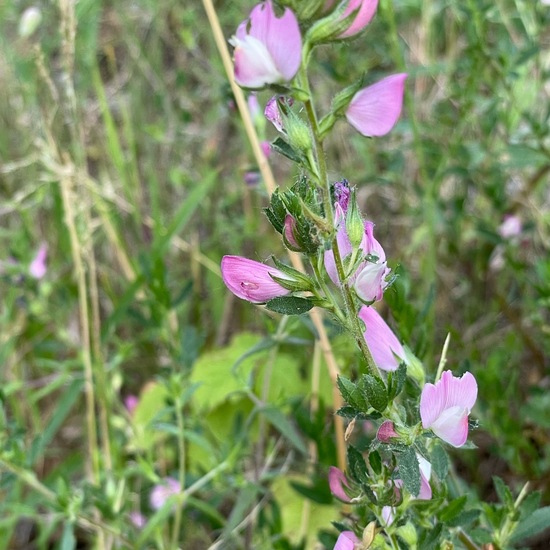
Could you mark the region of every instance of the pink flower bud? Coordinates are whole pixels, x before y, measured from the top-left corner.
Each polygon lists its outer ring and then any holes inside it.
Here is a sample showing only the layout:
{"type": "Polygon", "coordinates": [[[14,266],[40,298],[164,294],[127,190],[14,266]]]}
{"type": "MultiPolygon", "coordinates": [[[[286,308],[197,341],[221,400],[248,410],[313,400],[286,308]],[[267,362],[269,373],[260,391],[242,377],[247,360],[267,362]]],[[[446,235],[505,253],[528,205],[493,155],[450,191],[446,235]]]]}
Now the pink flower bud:
{"type": "Polygon", "coordinates": [[[406,356],[403,348],[395,335],[379,314],[373,307],[363,306],[359,312],[359,317],[365,324],[366,328],[364,336],[370,351],[377,366],[381,369],[387,371],[395,371],[398,367],[400,363],[404,361],[406,356]]]}
{"type": "Polygon", "coordinates": [[[150,496],[150,503],[152,508],[156,510],[161,508],[171,496],[176,495],[181,492],[181,487],[179,481],[171,477],[167,477],[162,480],[162,482],[154,487],[150,496]]]}
{"type": "Polygon", "coordinates": [[[339,536],[333,550],[353,550],[356,548],[356,544],[360,542],[357,536],[351,531],[343,531],[339,536]]]}
{"type": "Polygon", "coordinates": [[[128,395],[124,400],[124,404],[126,408],[130,414],[133,414],[135,410],[139,403],[139,399],[137,396],[133,395],[128,395]]]}
{"type": "Polygon", "coordinates": [[[350,498],[347,494],[344,488],[345,487],[349,489],[349,485],[346,477],[344,473],[339,469],[333,466],[331,466],[329,470],[329,486],[332,494],[340,500],[347,503],[352,502],[350,498]]]}
{"type": "Polygon", "coordinates": [[[393,439],[400,437],[394,430],[394,424],[391,420],[386,420],[381,424],[379,428],[376,436],[378,440],[384,443],[389,443],[393,439]]]}
{"type": "MultiPolygon", "coordinates": [[[[378,0],[349,0],[347,7],[343,13],[342,18],[345,18],[349,15],[358,10],[352,22],[346,31],[345,31],[339,36],[342,38],[350,37],[362,31],[370,22],[374,16],[378,4],[378,0]]],[[[330,0],[325,7],[329,7],[334,4],[334,0],[330,0]]]]}
{"type": "Polygon", "coordinates": [[[279,270],[258,262],[239,256],[224,256],[221,263],[222,278],[225,284],[230,291],[238,297],[253,303],[264,303],[276,297],[287,295],[291,292],[273,280],[272,275],[281,279],[289,279],[286,275],[279,270]]]}
{"type": "Polygon", "coordinates": [[[401,113],[402,108],[405,82],[408,74],[400,73],[385,78],[376,83],[357,92],[348,106],[346,113],[347,120],[357,131],[365,136],[382,136],[388,133],[395,125],[401,113]]]}
{"type": "Polygon", "coordinates": [[[434,384],[427,383],[423,388],[420,401],[420,415],[424,429],[430,429],[440,438],[455,447],[460,447],[465,444],[468,434],[468,416],[477,398],[478,389],[476,380],[472,374],[467,372],[460,378],[454,377],[451,371],[444,371],[439,381],[434,384]]]}
{"type": "Polygon", "coordinates": [[[295,76],[301,63],[302,45],[300,30],[296,17],[290,9],[285,8],[283,15],[279,19],[275,14],[271,1],[269,0],[255,6],[251,12],[249,18],[241,23],[230,42],[234,47],[235,80],[240,86],[248,88],[261,88],[270,84],[288,82],[295,76]]]}
{"type": "Polygon", "coordinates": [[[43,243],[40,247],[35,257],[29,266],[29,272],[30,276],[36,279],[40,279],[44,277],[47,271],[47,267],[46,262],[47,258],[48,248],[47,244],[43,243]]]}
{"type": "Polygon", "coordinates": [[[141,513],[136,511],[132,511],[129,515],[131,523],[136,527],[140,529],[141,529],[146,526],[147,521],[146,517],[142,514],[141,513]]]}
{"type": "Polygon", "coordinates": [[[271,153],[271,146],[269,142],[267,141],[261,141],[260,144],[260,146],[265,157],[268,158],[270,157],[271,153]]]}
{"type": "Polygon", "coordinates": [[[521,218],[515,215],[506,215],[502,223],[499,227],[498,231],[500,235],[503,239],[510,239],[517,236],[521,233],[522,229],[522,225],[521,218]]]}
{"type": "Polygon", "coordinates": [[[292,215],[288,214],[285,217],[284,223],[283,234],[287,244],[292,250],[296,251],[300,251],[300,247],[295,238],[296,222],[295,218],[292,215]]]}

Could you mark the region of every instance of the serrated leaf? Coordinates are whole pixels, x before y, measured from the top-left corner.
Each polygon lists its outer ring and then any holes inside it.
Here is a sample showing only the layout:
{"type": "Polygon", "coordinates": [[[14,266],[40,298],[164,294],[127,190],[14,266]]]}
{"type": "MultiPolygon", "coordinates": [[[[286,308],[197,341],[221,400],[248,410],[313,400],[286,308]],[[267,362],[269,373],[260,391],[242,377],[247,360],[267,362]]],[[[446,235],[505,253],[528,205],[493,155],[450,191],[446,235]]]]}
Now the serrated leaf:
{"type": "Polygon", "coordinates": [[[407,368],[405,363],[401,363],[396,371],[388,373],[388,398],[391,402],[402,390],[404,386],[406,380],[407,372],[407,368]]]}
{"type": "Polygon", "coordinates": [[[434,472],[442,482],[446,477],[449,469],[449,460],[446,452],[440,444],[436,444],[433,449],[430,457],[430,461],[434,472]]]}
{"type": "Polygon", "coordinates": [[[271,300],[266,303],[266,308],[277,313],[285,315],[300,315],[305,313],[311,309],[314,305],[312,301],[304,298],[293,296],[280,296],[282,297],[277,297],[271,300]]]}
{"type": "Polygon", "coordinates": [[[337,385],[341,393],[344,400],[351,406],[361,411],[366,411],[369,407],[369,406],[357,385],[344,376],[338,376],[337,381],[337,385]]]}
{"type": "Polygon", "coordinates": [[[510,490],[507,486],[502,479],[497,476],[493,476],[493,482],[498,496],[501,503],[505,504],[509,509],[513,509],[514,505],[514,499],[512,494],[510,490]]]}
{"type": "Polygon", "coordinates": [[[550,506],[545,507],[537,510],[520,522],[511,536],[510,542],[514,543],[521,542],[545,530],[550,528],[550,506]]]}
{"type": "Polygon", "coordinates": [[[400,452],[395,452],[395,456],[397,461],[399,478],[402,480],[405,487],[415,498],[420,493],[420,472],[418,460],[415,452],[412,447],[406,447],[406,449],[400,452]]]}
{"type": "Polygon", "coordinates": [[[353,419],[351,418],[361,417],[361,414],[359,410],[352,406],[348,405],[346,405],[337,410],[335,414],[342,417],[353,419]]]}
{"type": "Polygon", "coordinates": [[[380,378],[369,375],[363,375],[361,379],[361,386],[366,394],[368,401],[373,408],[382,413],[386,408],[388,404],[388,394],[384,383],[380,378]]]}

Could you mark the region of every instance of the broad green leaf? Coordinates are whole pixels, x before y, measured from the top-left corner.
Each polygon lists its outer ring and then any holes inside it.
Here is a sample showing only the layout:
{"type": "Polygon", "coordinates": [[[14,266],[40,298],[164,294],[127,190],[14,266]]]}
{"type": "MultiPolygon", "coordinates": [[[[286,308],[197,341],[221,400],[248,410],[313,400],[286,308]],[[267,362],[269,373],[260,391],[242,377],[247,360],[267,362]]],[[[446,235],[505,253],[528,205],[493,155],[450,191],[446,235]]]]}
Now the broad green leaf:
{"type": "Polygon", "coordinates": [[[433,449],[431,453],[430,460],[434,472],[441,481],[445,479],[447,475],[449,467],[449,460],[446,452],[440,444],[436,444],[433,449]]]}
{"type": "Polygon", "coordinates": [[[303,159],[300,153],[294,149],[285,141],[279,136],[275,141],[271,143],[271,147],[276,151],[282,155],[299,164],[303,163],[303,159]]]}
{"type": "Polygon", "coordinates": [[[345,402],[346,402],[352,407],[361,411],[366,411],[369,409],[369,405],[363,394],[357,386],[357,385],[344,376],[338,376],[337,381],[337,385],[345,402]]]}
{"type": "Polygon", "coordinates": [[[463,495],[455,499],[448,504],[441,512],[439,516],[440,520],[444,522],[448,522],[451,521],[459,515],[463,511],[465,506],[467,502],[467,495],[463,495]]]}

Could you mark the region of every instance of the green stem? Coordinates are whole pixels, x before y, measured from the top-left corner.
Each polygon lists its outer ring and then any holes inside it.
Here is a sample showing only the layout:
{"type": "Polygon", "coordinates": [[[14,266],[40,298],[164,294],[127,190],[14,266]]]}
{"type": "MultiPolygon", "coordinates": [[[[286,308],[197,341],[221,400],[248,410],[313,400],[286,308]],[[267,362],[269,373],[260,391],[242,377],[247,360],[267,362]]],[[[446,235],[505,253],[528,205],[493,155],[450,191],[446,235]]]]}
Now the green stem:
{"type": "MultiPolygon", "coordinates": [[[[177,435],[178,445],[179,462],[178,469],[178,480],[182,491],[185,486],[185,475],[186,471],[185,450],[184,420],[182,411],[183,407],[179,395],[175,402],[176,414],[176,418],[178,429],[178,437],[177,435]]],[[[179,535],[183,506],[176,506],[171,542],[171,548],[176,549],[179,535]]]]}

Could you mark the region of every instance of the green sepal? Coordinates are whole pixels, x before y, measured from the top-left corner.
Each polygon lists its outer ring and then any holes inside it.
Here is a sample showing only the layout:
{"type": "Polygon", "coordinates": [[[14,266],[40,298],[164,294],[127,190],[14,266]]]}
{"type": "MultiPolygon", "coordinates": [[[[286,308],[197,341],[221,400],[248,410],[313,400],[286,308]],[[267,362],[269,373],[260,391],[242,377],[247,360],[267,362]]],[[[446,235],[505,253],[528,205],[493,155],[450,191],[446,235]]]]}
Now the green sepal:
{"type": "Polygon", "coordinates": [[[277,232],[282,234],[284,229],[284,221],[287,213],[286,208],[278,189],[277,189],[271,194],[270,207],[264,208],[264,212],[271,224],[277,232]]]}
{"type": "Polygon", "coordinates": [[[280,137],[278,137],[275,141],[271,143],[271,147],[277,152],[300,165],[304,165],[305,160],[301,153],[293,148],[290,144],[280,137]]]}

